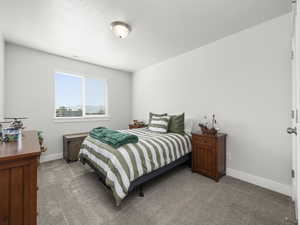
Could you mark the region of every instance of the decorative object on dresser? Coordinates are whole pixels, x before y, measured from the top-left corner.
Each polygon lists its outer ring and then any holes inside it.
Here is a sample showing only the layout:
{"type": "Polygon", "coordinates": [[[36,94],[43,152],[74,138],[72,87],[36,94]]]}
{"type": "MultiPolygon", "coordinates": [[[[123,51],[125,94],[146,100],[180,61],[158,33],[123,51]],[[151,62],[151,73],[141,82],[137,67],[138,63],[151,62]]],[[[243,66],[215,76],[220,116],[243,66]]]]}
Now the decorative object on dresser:
{"type": "Polygon", "coordinates": [[[226,174],[226,140],[227,134],[219,133],[215,135],[210,135],[198,133],[192,133],[192,171],[212,178],[218,182],[220,178],[226,174]]]}
{"type": "Polygon", "coordinates": [[[36,131],[23,131],[22,134],[18,138],[17,142],[5,143],[0,143],[0,220],[0,224],[9,225],[25,224],[32,225],[37,225],[37,215],[37,169],[41,152],[38,136],[36,131]]]}
{"type": "Polygon", "coordinates": [[[69,134],[63,135],[63,156],[65,160],[69,163],[70,162],[77,161],[81,145],[84,140],[89,134],[90,133],[87,132],[83,133],[69,134]]]}
{"type": "Polygon", "coordinates": [[[19,135],[21,135],[22,131],[25,127],[23,126],[23,122],[20,120],[27,119],[26,117],[7,117],[6,116],[5,121],[0,122],[0,135],[0,141],[5,142],[13,142],[18,140],[19,135]],[[5,123],[9,123],[9,126],[3,129],[2,126],[2,124],[7,124],[5,123]],[[11,121],[6,121],[9,120],[11,121]]]}
{"type": "Polygon", "coordinates": [[[44,146],[44,141],[43,132],[42,131],[38,131],[37,133],[40,146],[41,150],[41,152],[46,152],[47,151],[47,147],[44,146]]]}
{"type": "Polygon", "coordinates": [[[146,127],[146,126],[145,122],[136,120],[133,120],[133,124],[130,124],[128,125],[129,129],[133,129],[142,128],[146,127]]]}

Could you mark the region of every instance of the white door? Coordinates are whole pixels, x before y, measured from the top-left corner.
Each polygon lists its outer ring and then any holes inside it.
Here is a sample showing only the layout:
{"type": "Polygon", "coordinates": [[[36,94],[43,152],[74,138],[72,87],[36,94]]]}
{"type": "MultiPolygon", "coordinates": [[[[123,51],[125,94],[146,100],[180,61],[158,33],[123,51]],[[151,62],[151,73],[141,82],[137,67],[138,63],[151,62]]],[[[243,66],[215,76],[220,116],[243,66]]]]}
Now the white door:
{"type": "Polygon", "coordinates": [[[297,129],[298,124],[298,100],[299,102],[298,93],[298,79],[296,71],[296,67],[295,46],[295,38],[292,38],[292,64],[291,68],[292,72],[292,104],[293,106],[291,114],[292,122],[292,126],[286,131],[291,134],[292,134],[292,183],[292,198],[295,203],[296,211],[296,216],[298,215],[297,208],[298,210],[297,197],[297,186],[298,188],[297,181],[297,175],[298,175],[297,171],[299,167],[298,166],[297,154],[298,150],[298,139],[297,130],[299,131],[299,129],[297,129]]]}
{"type": "Polygon", "coordinates": [[[293,106],[292,113],[292,127],[288,128],[288,133],[292,134],[293,146],[293,150],[292,155],[293,159],[292,163],[292,167],[294,174],[292,182],[292,197],[295,203],[296,211],[296,217],[300,216],[299,206],[300,206],[299,202],[300,198],[300,132],[299,114],[300,104],[300,44],[300,5],[295,0],[293,3],[293,26],[292,31],[293,29],[292,36],[292,73],[292,102],[293,106]],[[297,130],[299,134],[297,136],[297,130]]]}

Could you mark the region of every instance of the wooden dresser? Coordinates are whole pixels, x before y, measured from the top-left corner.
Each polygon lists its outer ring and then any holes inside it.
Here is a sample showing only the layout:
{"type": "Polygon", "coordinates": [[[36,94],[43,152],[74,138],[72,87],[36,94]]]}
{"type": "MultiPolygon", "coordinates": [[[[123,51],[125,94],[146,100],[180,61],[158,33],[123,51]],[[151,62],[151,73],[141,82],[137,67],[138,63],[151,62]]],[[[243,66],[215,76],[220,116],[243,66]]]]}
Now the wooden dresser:
{"type": "Polygon", "coordinates": [[[81,145],[84,140],[88,135],[89,133],[87,132],[85,133],[81,133],[69,134],[63,135],[63,156],[65,160],[69,163],[70,162],[77,161],[81,145]]]}
{"type": "Polygon", "coordinates": [[[19,138],[18,142],[6,143],[0,143],[0,225],[36,225],[37,213],[37,170],[39,159],[41,152],[40,146],[37,134],[35,131],[23,131],[23,138],[19,138]]]}
{"type": "Polygon", "coordinates": [[[192,133],[192,171],[197,172],[201,174],[212,178],[218,182],[220,178],[226,174],[226,134],[221,133],[216,136],[203,135],[199,133],[192,133]]]}

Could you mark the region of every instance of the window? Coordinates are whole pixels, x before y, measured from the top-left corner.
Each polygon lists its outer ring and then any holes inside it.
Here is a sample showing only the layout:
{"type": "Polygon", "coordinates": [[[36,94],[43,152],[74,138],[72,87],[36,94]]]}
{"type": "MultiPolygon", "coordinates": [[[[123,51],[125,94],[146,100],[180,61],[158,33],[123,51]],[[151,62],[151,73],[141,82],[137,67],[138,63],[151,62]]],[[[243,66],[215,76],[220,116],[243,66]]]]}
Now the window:
{"type": "Polygon", "coordinates": [[[104,80],[73,75],[62,73],[55,73],[55,118],[79,118],[103,116],[107,114],[106,100],[106,96],[107,82],[104,80]]]}
{"type": "Polygon", "coordinates": [[[104,80],[100,80],[91,78],[87,78],[85,81],[85,99],[86,97],[85,106],[85,114],[88,115],[105,115],[105,97],[106,83],[104,80]]]}

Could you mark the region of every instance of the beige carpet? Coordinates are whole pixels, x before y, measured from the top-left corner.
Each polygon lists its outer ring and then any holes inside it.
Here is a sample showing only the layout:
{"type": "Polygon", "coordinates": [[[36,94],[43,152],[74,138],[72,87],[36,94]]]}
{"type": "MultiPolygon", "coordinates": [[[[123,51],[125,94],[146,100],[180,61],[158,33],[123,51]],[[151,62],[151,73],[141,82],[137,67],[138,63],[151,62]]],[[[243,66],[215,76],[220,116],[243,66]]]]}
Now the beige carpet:
{"type": "Polygon", "coordinates": [[[144,189],[145,197],[139,197],[137,192],[132,192],[122,203],[120,207],[116,207],[111,192],[98,180],[96,175],[87,167],[78,162],[68,164],[61,160],[41,164],[39,169],[38,180],[39,185],[38,200],[38,209],[39,213],[38,220],[38,225],[158,225],[284,225],[292,225],[294,206],[289,197],[228,177],[224,177],[219,184],[208,178],[191,172],[188,167],[182,166],[147,184],[144,189]]]}

